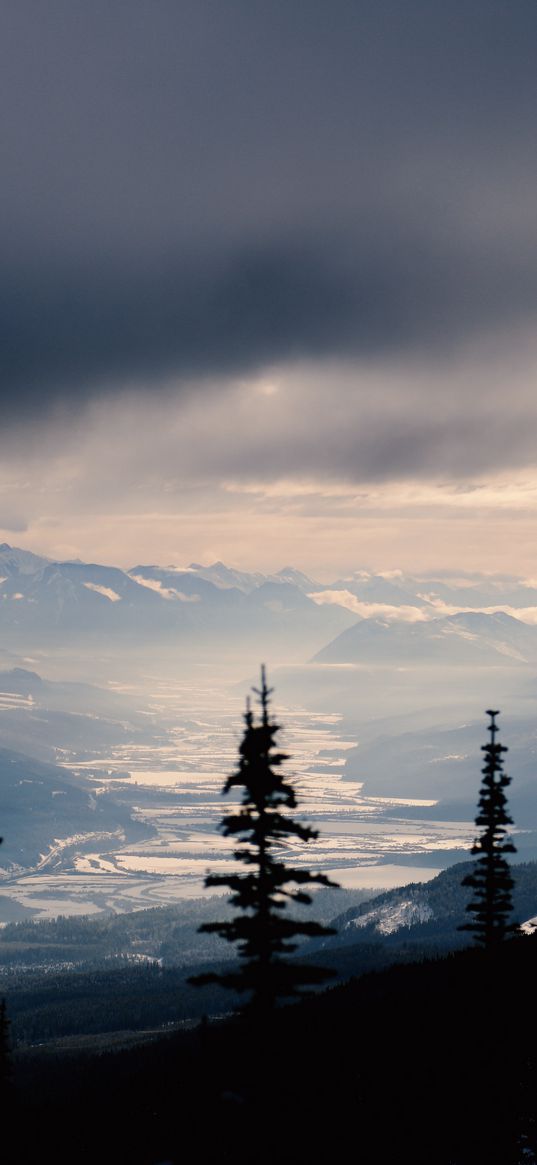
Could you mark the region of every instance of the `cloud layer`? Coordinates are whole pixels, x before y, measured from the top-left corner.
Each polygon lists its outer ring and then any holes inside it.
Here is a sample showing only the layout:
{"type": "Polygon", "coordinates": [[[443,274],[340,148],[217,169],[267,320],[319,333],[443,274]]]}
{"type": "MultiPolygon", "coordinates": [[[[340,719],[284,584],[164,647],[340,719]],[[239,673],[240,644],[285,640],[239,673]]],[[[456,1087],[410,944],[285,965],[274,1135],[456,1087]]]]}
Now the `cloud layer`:
{"type": "MultiPolygon", "coordinates": [[[[145,394],[128,394],[93,404],[75,424],[59,420],[52,430],[21,430],[4,444],[0,466],[0,538],[55,557],[80,557],[131,566],[137,562],[225,561],[245,568],[272,571],[289,562],[326,581],[360,567],[422,569],[508,570],[537,574],[535,523],[537,484],[534,435],[537,401],[512,410],[513,401],[525,399],[524,381],[515,380],[507,402],[485,412],[461,369],[449,379],[459,386],[442,400],[443,423],[431,413],[426,369],[407,374],[330,364],[322,368],[278,369],[252,381],[224,382],[179,402],[171,393],[156,410],[145,394]]],[[[493,368],[488,399],[494,399],[493,368]]],[[[497,367],[498,398],[503,380],[497,367]]]]}
{"type": "Polygon", "coordinates": [[[197,0],[85,5],[81,0],[10,0],[4,9],[0,95],[7,122],[4,138],[2,339],[0,369],[3,420],[41,415],[59,402],[75,412],[85,400],[135,384],[153,393],[173,379],[175,392],[203,391],[207,381],[299,359],[405,356],[446,352],[485,333],[529,327],[537,307],[534,117],[537,83],[534,58],[537,10],[530,0],[509,6],[496,0],[428,0],[318,3],[197,0]]]}
{"type": "Polygon", "coordinates": [[[515,570],[535,572],[537,301],[537,159],[535,141],[537,8],[533,0],[407,0],[293,0],[181,0],[117,0],[6,0],[0,39],[0,106],[3,115],[2,280],[0,295],[0,535],[56,556],[82,555],[121,561],[224,558],[246,566],[274,569],[287,560],[326,577],[356,565],[497,568],[507,553],[515,570]]]}

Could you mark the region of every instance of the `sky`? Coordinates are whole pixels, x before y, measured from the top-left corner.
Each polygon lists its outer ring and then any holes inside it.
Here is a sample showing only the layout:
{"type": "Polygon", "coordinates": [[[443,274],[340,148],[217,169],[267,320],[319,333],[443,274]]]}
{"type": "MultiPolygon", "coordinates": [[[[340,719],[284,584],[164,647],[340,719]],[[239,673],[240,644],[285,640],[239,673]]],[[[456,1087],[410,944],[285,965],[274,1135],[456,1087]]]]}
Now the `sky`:
{"type": "Polygon", "coordinates": [[[535,0],[406,0],[109,0],[5,0],[0,17],[0,115],[2,119],[2,280],[0,304],[0,539],[57,558],[79,557],[122,565],[223,560],[239,567],[272,570],[290,563],[325,581],[356,569],[477,570],[537,574],[536,504],[537,500],[537,73],[535,0]]]}

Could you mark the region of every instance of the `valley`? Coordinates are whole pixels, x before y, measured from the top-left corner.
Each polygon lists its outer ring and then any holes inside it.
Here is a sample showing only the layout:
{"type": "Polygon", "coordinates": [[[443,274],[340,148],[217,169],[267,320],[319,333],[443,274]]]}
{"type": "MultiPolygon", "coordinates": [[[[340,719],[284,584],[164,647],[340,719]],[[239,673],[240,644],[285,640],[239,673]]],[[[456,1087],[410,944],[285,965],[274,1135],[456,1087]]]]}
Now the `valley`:
{"type": "Polygon", "coordinates": [[[201,898],[207,871],[220,872],[232,864],[232,848],[217,829],[225,807],[220,788],[236,762],[246,695],[258,680],[259,659],[266,659],[290,777],[296,785],[301,813],[320,833],[313,846],[290,842],[293,862],[325,872],[347,888],[378,890],[426,879],[467,855],[473,839],[484,706],[500,706],[513,781],[511,801],[519,861],[537,857],[537,734],[534,711],[537,688],[537,592],[532,581],[509,576],[413,577],[396,571],[377,575],[361,570],[344,579],[321,584],[289,566],[271,576],[229,569],[222,562],[184,567],[138,565],[129,570],[80,562],[54,562],[4,544],[0,549],[0,823],[5,840],[0,850],[0,923],[20,918],[119,912],[201,898]]]}
{"type": "MultiPolygon", "coordinates": [[[[72,749],[59,766],[89,785],[98,804],[109,796],[143,826],[146,835],[134,843],[118,835],[89,834],[54,842],[33,869],[11,871],[5,867],[0,884],[0,911],[12,917],[14,904],[43,918],[60,913],[93,913],[105,910],[121,911],[167,903],[202,895],[206,870],[218,871],[230,865],[232,848],[217,830],[225,805],[220,793],[225,777],[235,766],[244,701],[232,690],[227,695],[211,686],[198,689],[156,681],[148,706],[148,715],[158,718],[164,743],[129,741],[82,758],[72,749]]],[[[321,831],[318,840],[308,847],[297,843],[292,861],[326,872],[347,887],[384,887],[433,876],[453,851],[464,851],[472,841],[472,822],[417,821],[400,816],[400,811],[411,812],[413,802],[408,799],[363,796],[361,782],[345,779],[345,761],[357,742],[343,730],[342,717],[292,707],[280,709],[282,747],[290,754],[288,766],[296,785],[302,815],[321,831]]]]}

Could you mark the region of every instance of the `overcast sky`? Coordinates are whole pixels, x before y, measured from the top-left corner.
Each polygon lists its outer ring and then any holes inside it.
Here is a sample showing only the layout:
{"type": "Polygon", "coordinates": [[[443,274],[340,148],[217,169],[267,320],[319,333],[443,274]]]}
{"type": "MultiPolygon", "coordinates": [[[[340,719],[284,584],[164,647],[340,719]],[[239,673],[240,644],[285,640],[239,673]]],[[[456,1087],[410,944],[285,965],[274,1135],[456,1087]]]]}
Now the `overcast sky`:
{"type": "Polygon", "coordinates": [[[2,120],[0,539],[58,557],[79,556],[122,563],[223,559],[237,565],[273,569],[289,561],[326,579],[359,566],[537,571],[536,505],[537,497],[537,67],[537,7],[534,0],[322,0],[5,0],[0,19],[0,116],[2,120]]]}

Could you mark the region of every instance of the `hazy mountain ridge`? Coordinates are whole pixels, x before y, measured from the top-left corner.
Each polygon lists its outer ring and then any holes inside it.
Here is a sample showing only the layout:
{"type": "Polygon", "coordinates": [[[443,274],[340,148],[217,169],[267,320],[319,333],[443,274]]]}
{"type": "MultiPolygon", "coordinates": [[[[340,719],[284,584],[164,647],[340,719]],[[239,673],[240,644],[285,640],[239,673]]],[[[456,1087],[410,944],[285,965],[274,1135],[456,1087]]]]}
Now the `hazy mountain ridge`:
{"type": "Polygon", "coordinates": [[[313,662],[338,664],[384,662],[420,664],[440,663],[460,666],[466,663],[514,666],[537,662],[537,628],[505,613],[466,612],[453,615],[443,616],[422,622],[397,622],[379,618],[364,619],[342,632],[329,644],[314,656],[313,662]]]}
{"type": "Polygon", "coordinates": [[[4,544],[0,548],[0,629],[6,650],[21,644],[26,650],[81,637],[81,642],[116,637],[118,645],[168,640],[170,635],[189,650],[221,651],[232,645],[257,655],[269,641],[284,658],[330,664],[438,664],[515,667],[537,666],[537,626],[516,616],[537,603],[537,589],[528,581],[506,576],[480,576],[458,579],[418,578],[395,571],[377,574],[363,570],[332,583],[318,583],[289,564],[274,574],[238,570],[218,561],[206,567],[195,562],[186,567],[139,564],[127,570],[113,566],[77,561],[56,562],[4,544]]]}
{"type": "MultiPolygon", "coordinates": [[[[436,800],[434,806],[398,806],[397,815],[421,819],[466,820],[474,816],[482,754],[483,724],[473,720],[447,728],[443,726],[389,734],[384,733],[349,750],[345,770],[346,778],[363,780],[365,794],[372,796],[393,796],[436,800]]],[[[507,718],[501,738],[509,742],[504,767],[513,780],[508,793],[510,811],[515,823],[522,831],[515,839],[520,850],[525,846],[524,829],[536,828],[537,820],[537,728],[534,717],[529,715],[507,718]]]]}
{"type": "Polygon", "coordinates": [[[50,560],[46,557],[40,556],[28,551],[12,547],[7,542],[0,545],[0,574],[5,576],[37,573],[42,570],[50,560]]]}
{"type": "Polygon", "coordinates": [[[70,761],[75,753],[78,760],[90,760],[106,749],[127,741],[141,741],[158,746],[162,742],[164,729],[146,709],[139,711],[137,700],[110,689],[84,683],[51,681],[28,669],[12,668],[0,672],[0,743],[5,748],[24,752],[35,759],[46,762],[70,761]]]}
{"type": "Polygon", "coordinates": [[[306,593],[316,584],[290,567],[274,577],[234,571],[219,562],[208,568],[194,565],[185,569],[140,564],[127,572],[116,567],[75,561],[54,563],[4,545],[0,551],[0,629],[6,646],[50,644],[69,636],[118,636],[122,643],[136,636],[140,642],[149,637],[176,635],[179,642],[219,647],[227,642],[254,644],[256,653],[268,638],[279,640],[305,657],[356,618],[352,613],[337,605],[320,606],[306,593]]]}
{"type": "Polygon", "coordinates": [[[398,570],[377,573],[365,570],[358,570],[349,576],[325,585],[318,590],[345,591],[366,602],[387,604],[394,607],[411,605],[421,609],[436,604],[452,605],[476,609],[507,605],[523,609],[537,604],[537,588],[533,579],[526,579],[507,574],[503,575],[472,572],[455,576],[451,573],[414,575],[398,570]]]}
{"type": "Polygon", "coordinates": [[[0,849],[0,869],[6,871],[48,866],[61,867],[64,849],[74,846],[79,852],[93,836],[112,835],[135,839],[148,836],[152,830],[132,817],[130,810],[108,793],[96,794],[95,786],[67,769],[41,762],[21,753],[0,747],[0,801],[2,808],[2,830],[4,841],[0,849]]]}

